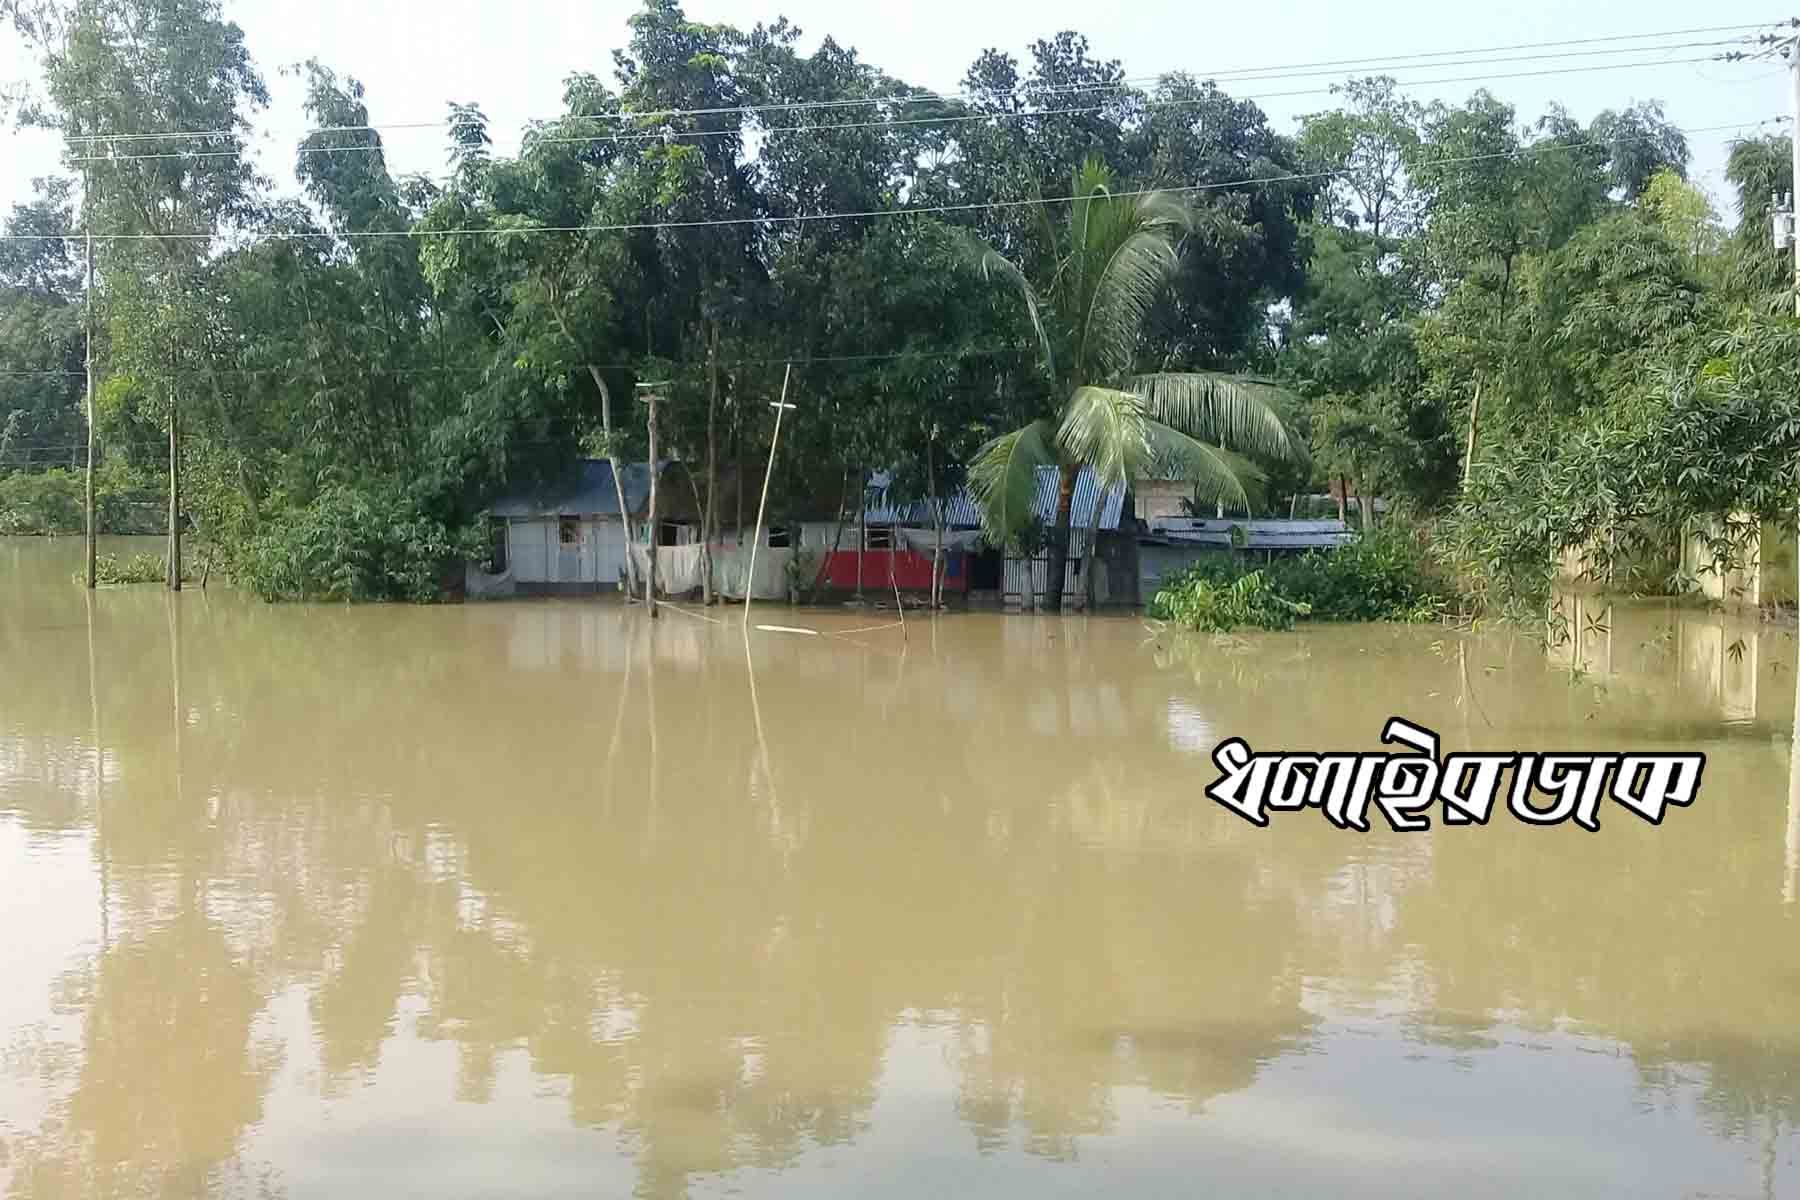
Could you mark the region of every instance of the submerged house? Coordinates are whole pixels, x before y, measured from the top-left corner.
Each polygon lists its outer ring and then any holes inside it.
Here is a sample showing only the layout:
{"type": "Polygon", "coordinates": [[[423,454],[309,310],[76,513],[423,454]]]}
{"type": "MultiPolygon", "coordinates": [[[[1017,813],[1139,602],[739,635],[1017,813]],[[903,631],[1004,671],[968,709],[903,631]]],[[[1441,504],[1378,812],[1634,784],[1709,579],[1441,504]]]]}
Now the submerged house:
{"type": "MultiPolygon", "coordinates": [[[[465,575],[470,597],[594,592],[619,588],[626,572],[626,536],[611,467],[606,460],[583,459],[572,474],[556,485],[510,493],[498,498],[489,508],[490,542],[487,562],[470,564],[465,575]]],[[[650,475],[648,463],[622,464],[621,479],[627,510],[635,521],[642,518],[647,507],[650,475]]]]}

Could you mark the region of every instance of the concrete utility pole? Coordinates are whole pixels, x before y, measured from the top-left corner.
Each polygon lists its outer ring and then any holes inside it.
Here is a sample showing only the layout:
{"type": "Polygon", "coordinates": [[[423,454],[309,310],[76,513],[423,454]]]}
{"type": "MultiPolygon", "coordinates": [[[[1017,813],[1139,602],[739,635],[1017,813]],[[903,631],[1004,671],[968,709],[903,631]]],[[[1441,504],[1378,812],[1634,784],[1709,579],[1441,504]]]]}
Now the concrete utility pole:
{"type": "Polygon", "coordinates": [[[1791,89],[1790,134],[1791,176],[1788,213],[1788,241],[1792,248],[1796,289],[1796,315],[1800,317],[1800,237],[1795,237],[1793,197],[1796,190],[1800,190],[1800,35],[1788,43],[1791,89]]]}
{"type": "MultiPolygon", "coordinates": [[[[1791,175],[1788,210],[1785,219],[1786,244],[1790,246],[1794,257],[1796,315],[1800,317],[1800,237],[1796,236],[1793,196],[1796,189],[1800,189],[1800,34],[1787,43],[1791,88],[1790,94],[1791,108],[1790,135],[1791,175]]],[[[1790,749],[1790,773],[1785,844],[1785,870],[1783,901],[1792,905],[1796,899],[1796,880],[1800,873],[1800,670],[1796,670],[1796,708],[1793,737],[1790,749]]],[[[1796,552],[1797,583],[1800,583],[1800,552],[1796,552]]],[[[1778,228],[1784,220],[1779,213],[1776,218],[1778,228]]],[[[1784,244],[1778,235],[1776,245],[1784,244]]]]}

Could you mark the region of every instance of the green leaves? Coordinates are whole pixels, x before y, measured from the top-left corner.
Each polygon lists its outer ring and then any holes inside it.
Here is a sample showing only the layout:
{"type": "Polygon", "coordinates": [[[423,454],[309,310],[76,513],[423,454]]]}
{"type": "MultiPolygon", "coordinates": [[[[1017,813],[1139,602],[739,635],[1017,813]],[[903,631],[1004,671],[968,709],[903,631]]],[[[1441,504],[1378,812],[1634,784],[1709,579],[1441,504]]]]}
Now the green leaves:
{"type": "Polygon", "coordinates": [[[1032,521],[1038,467],[1058,464],[1054,447],[1055,429],[1046,421],[1040,421],[992,440],[978,451],[968,470],[970,490],[982,508],[983,526],[991,542],[1004,546],[1032,521]]]}
{"type": "Polygon", "coordinates": [[[1230,447],[1241,454],[1259,454],[1275,458],[1304,458],[1304,451],[1280,417],[1279,407],[1293,399],[1285,390],[1261,380],[1210,372],[1170,372],[1126,377],[1121,385],[1143,397],[1145,411],[1157,420],[1205,440],[1230,447]]]}

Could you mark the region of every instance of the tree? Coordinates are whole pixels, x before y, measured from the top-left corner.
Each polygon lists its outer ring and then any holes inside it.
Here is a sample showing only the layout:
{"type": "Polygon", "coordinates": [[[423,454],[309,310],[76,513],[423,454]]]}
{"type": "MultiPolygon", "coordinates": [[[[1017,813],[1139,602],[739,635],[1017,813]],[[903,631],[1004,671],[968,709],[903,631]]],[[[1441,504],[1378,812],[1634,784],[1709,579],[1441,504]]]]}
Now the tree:
{"type": "Polygon", "coordinates": [[[177,336],[205,320],[195,307],[194,279],[222,227],[254,219],[257,178],[245,152],[250,111],[267,103],[268,93],[245,48],[241,28],[221,18],[219,0],[70,0],[35,7],[10,5],[14,22],[44,50],[44,77],[50,108],[41,116],[65,134],[68,162],[88,179],[83,224],[136,235],[141,241],[113,243],[109,270],[157,278],[162,296],[157,306],[134,311],[160,313],[161,347],[139,359],[139,378],[162,395],[169,438],[169,588],[179,589],[181,581],[180,396],[183,371],[192,369],[191,347],[177,336]],[[209,131],[202,154],[184,141],[191,131],[209,131]]]}
{"type": "Polygon", "coordinates": [[[1703,270],[1703,265],[1712,261],[1724,245],[1725,234],[1711,201],[1705,192],[1686,180],[1681,173],[1671,168],[1662,168],[1653,175],[1638,198],[1639,206],[1670,242],[1690,255],[1690,267],[1699,275],[1703,270]]]}
{"type": "Polygon", "coordinates": [[[66,181],[38,180],[36,200],[15,206],[3,230],[24,240],[0,242],[0,362],[6,365],[0,372],[0,473],[10,468],[41,470],[60,465],[74,465],[85,424],[82,409],[83,332],[80,307],[79,259],[63,236],[74,224],[71,190],[66,181]]]}
{"type": "Polygon", "coordinates": [[[1666,120],[1660,101],[1648,101],[1617,110],[1605,110],[1596,117],[1590,127],[1590,136],[1605,147],[1608,156],[1607,169],[1608,181],[1615,192],[1627,201],[1637,200],[1659,173],[1667,171],[1684,180],[1689,151],[1685,134],[1666,120]]]}
{"type": "Polygon", "coordinates": [[[1446,408],[1424,391],[1414,326],[1430,298],[1418,244],[1425,199],[1407,169],[1420,153],[1425,110],[1398,94],[1391,78],[1368,78],[1344,87],[1344,107],[1303,118],[1299,142],[1309,169],[1330,173],[1308,231],[1312,255],[1283,332],[1282,376],[1309,401],[1314,466],[1329,480],[1351,477],[1364,497],[1373,496],[1373,475],[1385,487],[1430,508],[1455,487],[1456,449],[1446,408]]]}
{"type": "Polygon", "coordinates": [[[1041,212],[1039,243],[1028,269],[983,246],[978,261],[985,277],[1007,279],[1019,287],[1038,343],[1051,411],[1022,428],[993,439],[979,453],[969,475],[992,540],[1004,545],[1031,516],[1038,467],[1053,464],[1061,475],[1045,600],[1053,610],[1060,607],[1074,486],[1081,467],[1091,468],[1102,487],[1125,486],[1142,475],[1167,472],[1193,482],[1200,496],[1246,506],[1245,480],[1256,473],[1242,455],[1253,452],[1287,456],[1298,451],[1272,404],[1274,389],[1251,380],[1212,373],[1140,373],[1135,370],[1145,316],[1179,267],[1178,237],[1192,226],[1192,214],[1178,199],[1160,191],[1115,196],[1110,171],[1091,159],[1075,177],[1065,231],[1057,234],[1046,211],[1041,212]]]}
{"type": "Polygon", "coordinates": [[[1726,289],[1738,302],[1767,302],[1779,293],[1790,303],[1793,278],[1791,260],[1774,249],[1771,222],[1771,203],[1777,198],[1794,190],[1790,138],[1781,134],[1733,142],[1725,174],[1737,193],[1738,222],[1726,250],[1726,289]]]}

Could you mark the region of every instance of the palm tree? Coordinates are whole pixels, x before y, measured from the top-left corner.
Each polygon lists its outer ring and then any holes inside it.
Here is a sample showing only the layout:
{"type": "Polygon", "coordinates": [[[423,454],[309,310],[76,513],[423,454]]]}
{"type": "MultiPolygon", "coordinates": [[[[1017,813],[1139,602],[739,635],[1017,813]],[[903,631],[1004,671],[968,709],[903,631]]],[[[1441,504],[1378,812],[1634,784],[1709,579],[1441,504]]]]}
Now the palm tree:
{"type": "Polygon", "coordinates": [[[1081,467],[1092,468],[1102,489],[1124,486],[1145,475],[1192,481],[1199,499],[1248,508],[1245,484],[1260,473],[1234,450],[1289,457],[1300,452],[1272,404],[1279,391],[1254,379],[1213,373],[1135,373],[1143,322],[1179,264],[1178,241],[1191,228],[1193,213],[1178,197],[1154,190],[1114,196],[1109,170],[1091,159],[1075,175],[1066,231],[1060,239],[1041,205],[1039,280],[984,244],[976,244],[983,277],[1009,279],[1022,291],[1057,410],[985,444],[970,467],[971,487],[982,506],[990,542],[1003,545],[1031,517],[1039,466],[1056,465],[1060,480],[1045,601],[1053,612],[1061,606],[1074,486],[1081,467]]]}

